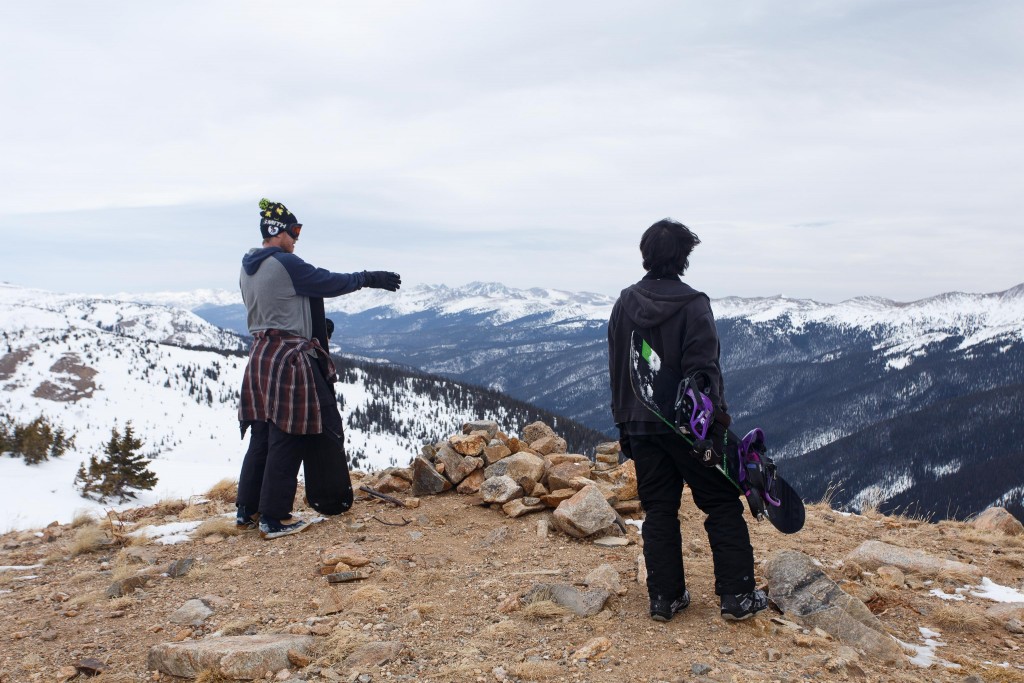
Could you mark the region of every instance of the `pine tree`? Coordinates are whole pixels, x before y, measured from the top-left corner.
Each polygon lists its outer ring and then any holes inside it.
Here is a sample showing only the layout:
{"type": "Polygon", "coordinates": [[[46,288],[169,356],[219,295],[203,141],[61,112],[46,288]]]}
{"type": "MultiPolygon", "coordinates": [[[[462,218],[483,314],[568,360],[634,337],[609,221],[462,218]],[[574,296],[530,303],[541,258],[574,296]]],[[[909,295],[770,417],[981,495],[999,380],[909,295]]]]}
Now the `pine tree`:
{"type": "Polygon", "coordinates": [[[8,415],[0,415],[0,453],[9,452],[16,457],[22,457],[27,464],[34,465],[51,458],[60,457],[74,445],[74,436],[68,436],[62,427],[53,427],[43,415],[27,423],[21,423],[8,415]]]}
{"type": "Polygon", "coordinates": [[[80,490],[82,495],[102,502],[109,498],[117,497],[121,503],[136,496],[137,490],[148,490],[153,488],[159,479],[148,468],[149,462],[139,451],[142,446],[142,441],[135,437],[130,421],[125,427],[123,435],[119,433],[116,427],[112,429],[111,438],[104,450],[104,457],[100,459],[91,455],[88,467],[83,463],[75,477],[75,484],[80,490]]]}

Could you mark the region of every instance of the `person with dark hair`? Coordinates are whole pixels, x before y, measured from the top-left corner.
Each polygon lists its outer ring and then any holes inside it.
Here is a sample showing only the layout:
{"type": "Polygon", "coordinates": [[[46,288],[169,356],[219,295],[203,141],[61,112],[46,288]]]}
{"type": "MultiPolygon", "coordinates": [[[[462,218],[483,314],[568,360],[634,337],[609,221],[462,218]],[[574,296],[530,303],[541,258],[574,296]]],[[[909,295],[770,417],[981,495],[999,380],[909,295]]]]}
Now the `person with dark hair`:
{"type": "MultiPolygon", "coordinates": [[[[310,265],[293,253],[303,227],[284,205],[263,199],[260,204],[262,247],[251,249],[243,258],[239,284],[247,313],[247,324],[253,340],[242,384],[239,417],[242,436],[251,428],[250,443],[242,463],[236,506],[236,525],[242,529],[257,529],[266,540],[304,531],[309,523],[291,515],[297,484],[297,475],[305,453],[332,451],[346,464],[342,421],[333,389],[337,376],[328,352],[329,325],[324,312],[324,298],[340,296],[366,287],[397,291],[402,283],[399,274],[385,271],[336,273],[310,265]]],[[[352,507],[353,493],[346,469],[342,487],[339,513],[352,507]]]]}
{"type": "Polygon", "coordinates": [[[630,378],[631,334],[636,330],[659,344],[662,362],[685,378],[704,372],[706,385],[701,388],[715,406],[715,422],[711,432],[720,440],[730,424],[720,363],[720,344],[708,296],[680,280],[689,265],[689,255],[701,241],[688,227],[668,217],[653,224],[644,233],[639,244],[646,274],[640,281],[623,290],[612,311],[608,325],[609,363],[613,418],[619,429],[622,452],[635,462],[639,496],[646,515],[642,528],[651,618],[666,622],[691,603],[686,585],[678,514],[684,483],[690,486],[696,506],[707,515],[704,525],[712,551],[716,594],[720,596],[721,615],[727,619],[745,619],[768,606],[765,594],[755,588],[753,552],[738,490],[714,469],[703,465],[689,445],[639,402],[633,391],[630,378]]]}

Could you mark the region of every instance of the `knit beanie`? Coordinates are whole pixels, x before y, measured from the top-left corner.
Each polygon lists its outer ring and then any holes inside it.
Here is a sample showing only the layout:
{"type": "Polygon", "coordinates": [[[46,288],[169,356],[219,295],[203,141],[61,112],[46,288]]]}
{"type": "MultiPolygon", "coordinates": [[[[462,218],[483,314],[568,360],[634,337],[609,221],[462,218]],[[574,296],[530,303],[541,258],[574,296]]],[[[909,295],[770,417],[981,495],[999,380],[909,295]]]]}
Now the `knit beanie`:
{"type": "Polygon", "coordinates": [[[263,240],[276,236],[291,226],[299,223],[295,216],[281,203],[272,202],[264,197],[259,203],[261,219],[260,224],[260,229],[263,240]]]}

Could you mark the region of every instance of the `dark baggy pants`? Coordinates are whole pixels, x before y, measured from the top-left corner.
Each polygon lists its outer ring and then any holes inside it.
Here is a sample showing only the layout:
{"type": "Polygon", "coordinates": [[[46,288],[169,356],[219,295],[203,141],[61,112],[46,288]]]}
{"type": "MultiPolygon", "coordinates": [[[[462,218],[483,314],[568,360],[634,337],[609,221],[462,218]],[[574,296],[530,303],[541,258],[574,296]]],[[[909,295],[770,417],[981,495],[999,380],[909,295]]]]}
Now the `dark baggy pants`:
{"type": "MultiPolygon", "coordinates": [[[[314,376],[321,413],[323,428],[322,434],[295,435],[284,432],[271,422],[255,422],[250,424],[251,432],[249,446],[243,460],[239,481],[237,503],[249,512],[258,511],[262,517],[274,520],[286,519],[291,513],[297,487],[297,477],[305,452],[326,447],[337,449],[342,462],[346,461],[344,454],[343,424],[334,393],[318,366],[314,363],[314,376]]],[[[350,484],[347,488],[347,509],[351,507],[353,494],[350,484]]]]}
{"type": "Polygon", "coordinates": [[[684,442],[676,434],[629,435],[629,443],[637,474],[639,496],[646,514],[642,529],[649,596],[679,597],[686,587],[682,553],[682,540],[678,515],[684,483],[689,485],[696,505],[707,517],[704,524],[712,551],[715,579],[715,594],[722,595],[746,593],[754,590],[754,557],[739,491],[719,471],[704,466],[690,454],[684,442]]]}

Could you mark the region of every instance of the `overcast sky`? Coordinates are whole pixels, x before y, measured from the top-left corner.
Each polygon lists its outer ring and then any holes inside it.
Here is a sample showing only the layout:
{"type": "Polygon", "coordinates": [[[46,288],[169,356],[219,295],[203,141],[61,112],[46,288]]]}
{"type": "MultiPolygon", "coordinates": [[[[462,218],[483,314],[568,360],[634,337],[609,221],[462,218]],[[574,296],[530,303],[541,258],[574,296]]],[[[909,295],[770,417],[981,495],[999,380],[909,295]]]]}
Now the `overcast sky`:
{"type": "Polygon", "coordinates": [[[683,221],[702,237],[686,279],[715,297],[784,295],[830,301],[871,294],[907,301],[953,290],[993,293],[1024,282],[1024,40],[1024,4],[1016,0],[826,0],[683,2],[478,2],[189,2],[7,2],[0,65],[4,103],[0,110],[0,207],[6,227],[0,281],[58,291],[102,293],[236,287],[240,256],[259,241],[257,203],[262,196],[285,203],[305,225],[297,254],[330,270],[392,269],[406,282],[459,285],[476,280],[614,294],[641,275],[638,241],[644,228],[666,215],[683,221]]]}

